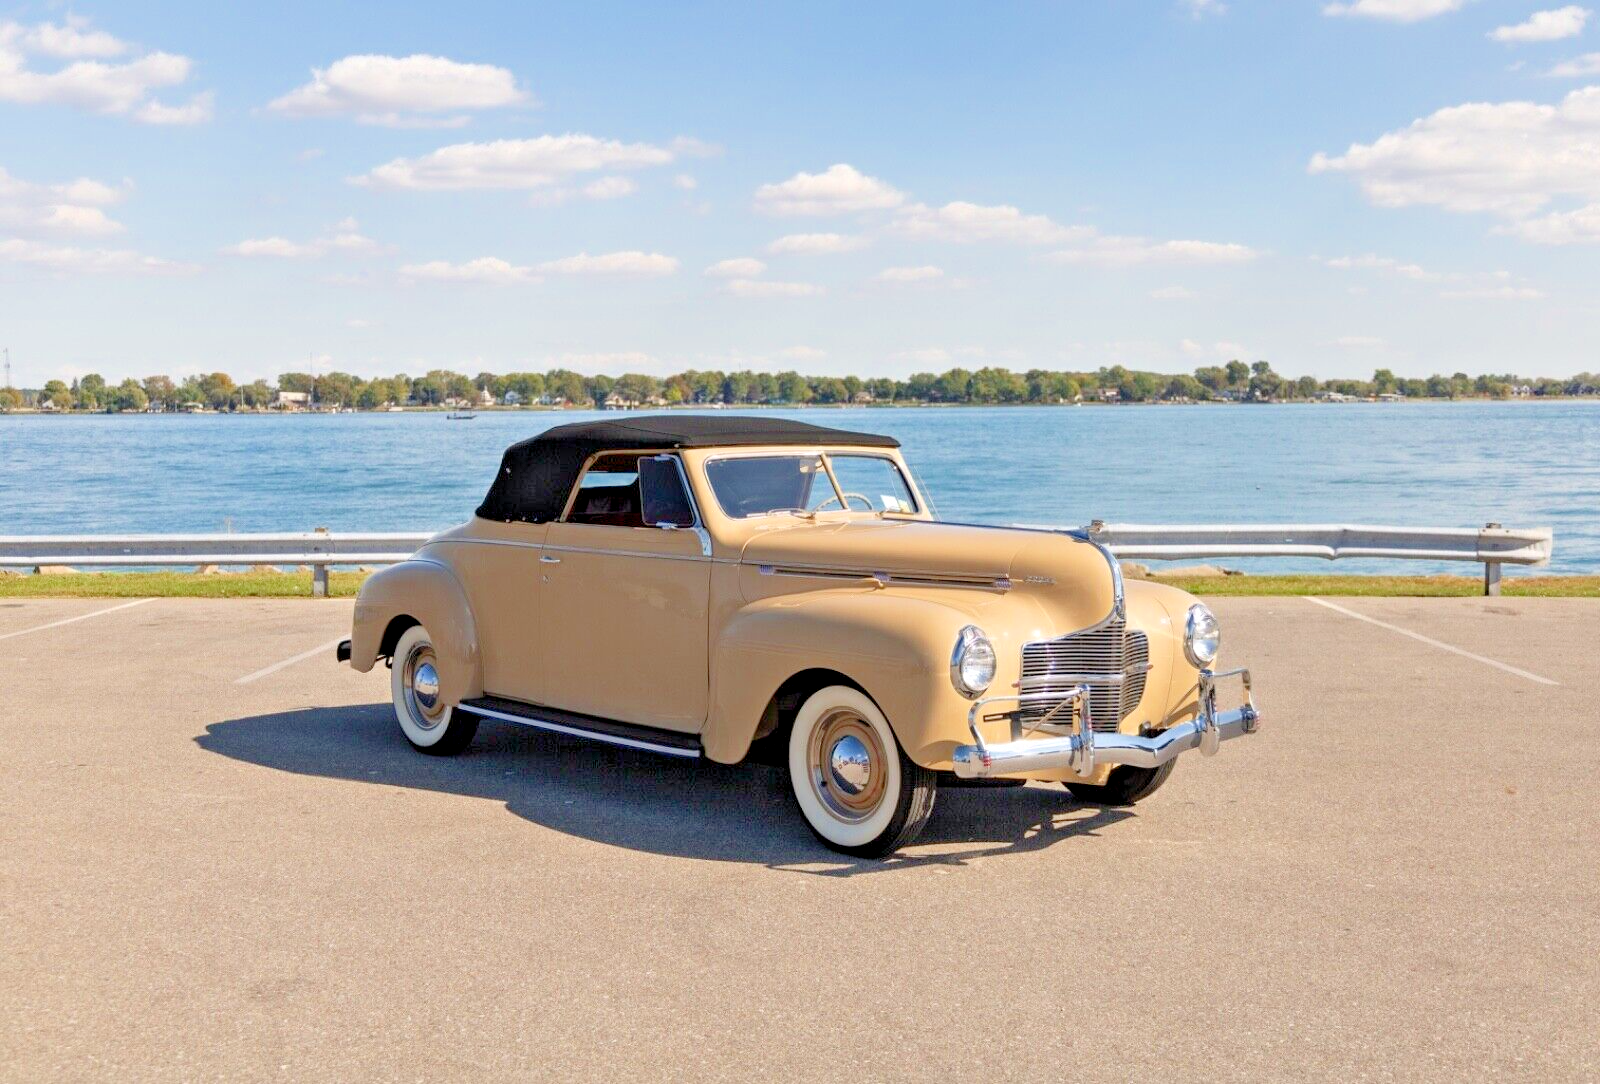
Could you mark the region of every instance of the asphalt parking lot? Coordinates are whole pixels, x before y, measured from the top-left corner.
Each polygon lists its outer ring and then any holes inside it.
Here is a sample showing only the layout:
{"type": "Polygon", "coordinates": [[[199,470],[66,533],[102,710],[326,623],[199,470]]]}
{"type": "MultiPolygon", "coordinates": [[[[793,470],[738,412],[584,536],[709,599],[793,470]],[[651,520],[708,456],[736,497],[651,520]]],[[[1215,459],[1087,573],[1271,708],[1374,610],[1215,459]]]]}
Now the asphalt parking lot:
{"type": "Polygon", "coordinates": [[[349,601],[0,600],[0,1071],[5,1080],[665,1080],[1596,1079],[1600,1061],[1600,599],[1223,599],[1224,662],[1252,665],[1266,725],[1209,761],[1187,756],[1163,791],[1131,811],[1075,805],[1060,787],[944,791],[923,839],[891,862],[845,861],[811,841],[776,770],[673,761],[486,722],[462,758],[427,759],[406,747],[388,707],[387,670],[360,676],[333,662],[332,644],[349,633],[349,601]]]}

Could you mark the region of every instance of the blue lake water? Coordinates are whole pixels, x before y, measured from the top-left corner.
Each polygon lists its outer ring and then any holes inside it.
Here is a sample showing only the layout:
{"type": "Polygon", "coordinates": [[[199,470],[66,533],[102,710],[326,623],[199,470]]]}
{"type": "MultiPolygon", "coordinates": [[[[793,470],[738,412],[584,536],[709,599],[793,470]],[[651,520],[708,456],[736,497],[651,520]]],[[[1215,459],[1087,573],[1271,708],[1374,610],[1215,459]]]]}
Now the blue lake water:
{"type": "MultiPolygon", "coordinates": [[[[1600,403],[1458,403],[1244,406],[819,409],[765,412],[898,437],[943,519],[1083,525],[1094,519],[1128,522],[1345,522],[1434,526],[1553,526],[1557,535],[1552,572],[1600,572],[1600,403]]],[[[302,530],[430,530],[465,520],[482,497],[506,445],[553,425],[597,416],[573,411],[484,413],[467,422],[430,414],[0,417],[0,534],[302,530]]],[[[1224,565],[1261,570],[1475,572],[1477,567],[1360,561],[1229,561],[1224,565]]]]}

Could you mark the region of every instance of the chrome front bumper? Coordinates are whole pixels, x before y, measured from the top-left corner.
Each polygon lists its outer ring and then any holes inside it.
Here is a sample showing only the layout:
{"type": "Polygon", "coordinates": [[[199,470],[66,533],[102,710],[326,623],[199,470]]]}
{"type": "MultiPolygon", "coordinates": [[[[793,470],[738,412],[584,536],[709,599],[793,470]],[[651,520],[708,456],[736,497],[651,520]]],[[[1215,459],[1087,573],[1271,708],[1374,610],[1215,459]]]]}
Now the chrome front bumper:
{"type": "Polygon", "coordinates": [[[1206,756],[1214,755],[1221,742],[1258,731],[1261,717],[1253,702],[1249,669],[1241,668],[1218,673],[1201,670],[1198,681],[1199,711],[1195,719],[1147,737],[1092,731],[1087,709],[1090,687],[1081,684],[1064,699],[1058,693],[1013,695],[984,698],[974,703],[969,711],[969,727],[975,743],[956,747],[953,757],[955,775],[970,779],[1066,769],[1081,778],[1089,778],[1101,764],[1125,764],[1145,768],[1155,768],[1194,748],[1206,756]],[[985,706],[1000,702],[1023,703],[1048,700],[1059,704],[1031,731],[1052,736],[1025,739],[1014,720],[1012,742],[987,744],[980,733],[980,714],[985,706]],[[1237,676],[1242,680],[1244,704],[1237,709],[1220,713],[1216,707],[1216,681],[1237,676]],[[1076,723],[1069,731],[1048,722],[1056,713],[1070,705],[1078,707],[1076,723]]]}

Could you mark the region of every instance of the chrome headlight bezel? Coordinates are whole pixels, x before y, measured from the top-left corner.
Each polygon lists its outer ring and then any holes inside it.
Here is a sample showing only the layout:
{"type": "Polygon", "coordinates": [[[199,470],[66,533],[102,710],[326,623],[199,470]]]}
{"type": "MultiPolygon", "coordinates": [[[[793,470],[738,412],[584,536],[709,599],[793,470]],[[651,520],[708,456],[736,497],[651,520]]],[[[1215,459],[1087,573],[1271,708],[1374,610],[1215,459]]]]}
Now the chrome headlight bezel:
{"type": "Polygon", "coordinates": [[[997,671],[998,657],[993,645],[980,628],[969,624],[959,631],[951,656],[950,673],[952,684],[960,694],[969,699],[978,699],[992,684],[997,671]],[[984,676],[985,661],[988,675],[984,676]]]}
{"type": "Polygon", "coordinates": [[[1215,661],[1220,651],[1221,639],[1220,625],[1212,611],[1202,603],[1196,603],[1189,608],[1185,624],[1184,649],[1188,661],[1198,669],[1205,669],[1215,661]]]}

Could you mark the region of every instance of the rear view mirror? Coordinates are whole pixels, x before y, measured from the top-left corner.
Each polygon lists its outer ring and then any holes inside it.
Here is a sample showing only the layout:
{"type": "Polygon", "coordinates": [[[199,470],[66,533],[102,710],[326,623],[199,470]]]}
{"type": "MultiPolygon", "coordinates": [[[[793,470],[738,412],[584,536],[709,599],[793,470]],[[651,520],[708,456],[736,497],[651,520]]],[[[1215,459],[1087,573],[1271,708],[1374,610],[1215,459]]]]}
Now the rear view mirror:
{"type": "Polygon", "coordinates": [[[681,528],[693,527],[695,523],[693,507],[685,487],[677,460],[672,455],[640,459],[638,466],[642,519],[647,526],[681,528]]]}

